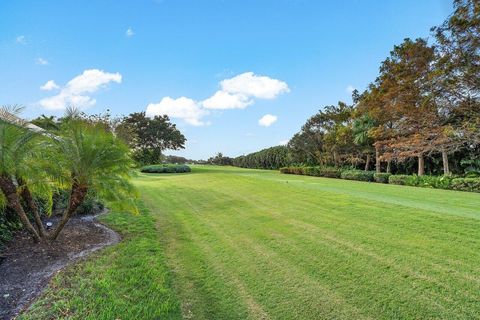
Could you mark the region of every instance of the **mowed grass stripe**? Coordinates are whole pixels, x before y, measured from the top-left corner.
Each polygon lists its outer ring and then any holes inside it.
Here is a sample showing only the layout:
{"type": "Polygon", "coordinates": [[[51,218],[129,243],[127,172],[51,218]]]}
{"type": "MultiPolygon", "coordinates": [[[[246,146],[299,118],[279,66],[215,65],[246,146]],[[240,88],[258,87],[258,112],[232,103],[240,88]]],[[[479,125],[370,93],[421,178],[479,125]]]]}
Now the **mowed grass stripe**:
{"type": "MultiPolygon", "coordinates": [[[[364,289],[356,289],[354,284],[342,279],[346,275],[330,273],[332,282],[355,294],[345,296],[354,304],[378,317],[383,314],[392,316],[405,315],[416,316],[420,314],[440,317],[470,314],[474,316],[478,310],[478,303],[474,299],[478,288],[478,264],[474,263],[477,259],[479,238],[474,230],[478,225],[477,219],[469,219],[465,216],[440,214],[434,211],[422,209],[413,212],[403,206],[399,208],[389,203],[362,200],[344,193],[337,193],[299,187],[301,183],[288,185],[273,173],[263,171],[251,173],[247,170],[212,170],[208,173],[201,173],[167,179],[141,178],[141,184],[152,188],[162,194],[162,198],[152,202],[161,212],[183,224],[188,224],[196,235],[192,242],[201,242],[203,246],[211,249],[212,242],[219,242],[223,244],[215,249],[217,258],[221,259],[224,251],[233,243],[238,243],[239,250],[262,252],[277,257],[274,265],[282,263],[282,259],[294,262],[302,274],[323,269],[317,258],[308,255],[309,252],[318,252],[322,241],[327,241],[329,250],[323,248],[320,252],[323,260],[331,261],[324,266],[331,268],[337,265],[350,267],[342,272],[348,272],[365,277],[364,289]],[[188,204],[190,209],[181,211],[182,215],[169,216],[168,211],[180,208],[188,204]],[[263,229],[275,231],[280,237],[268,240],[268,235],[257,231],[263,229]],[[452,249],[452,241],[456,240],[471,255],[452,249]],[[244,240],[222,235],[220,231],[228,235],[240,234],[244,240]],[[340,252],[344,252],[341,260],[334,259],[340,252]],[[173,199],[178,199],[173,206],[166,203],[173,199]],[[345,263],[346,257],[354,262],[345,263]],[[247,231],[255,229],[258,234],[247,231]],[[347,209],[358,209],[360,213],[347,209]],[[459,265],[465,267],[458,272],[459,265]],[[369,277],[368,272],[375,273],[369,277]],[[408,288],[416,294],[409,293],[408,288]]],[[[264,281],[248,274],[243,281],[264,281]]],[[[315,280],[325,286],[325,274],[315,280]]],[[[471,205],[475,199],[468,194],[466,202],[471,205]]],[[[277,303],[284,301],[280,293],[274,299],[277,303]]],[[[246,259],[243,264],[255,264],[255,259],[246,259]]],[[[275,306],[267,303],[267,312],[275,306]]],[[[237,263],[234,270],[245,267],[237,263]]],[[[414,201],[420,202],[426,199],[419,198],[414,201]]],[[[341,181],[351,187],[349,181],[341,181]]],[[[454,191],[453,195],[465,195],[454,191]]],[[[434,193],[439,190],[427,190],[434,193]]]]}
{"type": "MultiPolygon", "coordinates": [[[[200,246],[203,253],[209,256],[214,255],[218,262],[211,262],[217,264],[221,261],[228,265],[231,270],[236,270],[237,275],[233,277],[235,283],[242,283],[240,292],[245,293],[245,285],[239,279],[242,275],[249,283],[252,292],[264,291],[256,296],[277,299],[279,298],[269,294],[272,290],[283,291],[284,296],[281,301],[275,300],[271,302],[277,307],[275,319],[282,315],[288,318],[298,318],[302,319],[315,317],[315,310],[322,308],[324,314],[330,314],[328,318],[342,313],[345,318],[353,318],[360,319],[365,318],[353,306],[349,306],[331,290],[322,286],[316,281],[311,279],[305,274],[298,272],[298,268],[289,266],[287,261],[270,257],[266,260],[267,255],[263,252],[255,251],[253,247],[235,239],[231,238],[206,220],[201,220],[202,214],[197,203],[192,203],[187,199],[182,199],[184,205],[191,206],[188,212],[180,211],[174,214],[176,219],[183,222],[183,225],[190,229],[189,236],[200,246]],[[213,249],[221,251],[221,255],[213,253],[213,249]],[[238,265],[246,267],[240,270],[236,269],[238,265]],[[191,216],[195,216],[196,221],[191,221],[191,216]],[[312,292],[316,292],[315,296],[310,296],[312,292]],[[202,240],[208,238],[209,242],[202,240]],[[327,313],[327,308],[332,310],[327,313]],[[195,236],[198,234],[203,237],[195,236]],[[205,230],[209,230],[206,234],[205,230]]],[[[266,312],[259,313],[250,313],[251,319],[267,318],[266,312]]],[[[225,279],[227,283],[233,280],[231,276],[225,279]]],[[[225,195],[220,195],[219,199],[223,199],[225,195]]],[[[220,274],[229,273],[224,270],[220,274]]],[[[209,199],[214,201],[211,194],[209,199]]],[[[249,297],[249,301],[256,301],[249,297]]],[[[257,307],[259,302],[254,302],[257,307]]]]}

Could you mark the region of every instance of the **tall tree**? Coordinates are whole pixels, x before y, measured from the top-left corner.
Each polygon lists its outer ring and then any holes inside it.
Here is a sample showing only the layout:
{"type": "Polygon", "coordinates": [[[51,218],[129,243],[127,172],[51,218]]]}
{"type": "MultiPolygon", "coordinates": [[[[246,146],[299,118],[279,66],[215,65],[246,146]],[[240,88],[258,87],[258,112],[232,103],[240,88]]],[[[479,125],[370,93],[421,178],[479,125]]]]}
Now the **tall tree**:
{"type": "Polygon", "coordinates": [[[171,123],[169,117],[165,115],[161,116],[147,117],[145,112],[137,112],[125,117],[121,123],[117,126],[116,130],[124,134],[121,135],[134,151],[134,159],[142,164],[150,164],[157,163],[161,161],[162,152],[167,149],[174,150],[183,149],[186,141],[185,137],[176,127],[176,125],[171,123]]]}

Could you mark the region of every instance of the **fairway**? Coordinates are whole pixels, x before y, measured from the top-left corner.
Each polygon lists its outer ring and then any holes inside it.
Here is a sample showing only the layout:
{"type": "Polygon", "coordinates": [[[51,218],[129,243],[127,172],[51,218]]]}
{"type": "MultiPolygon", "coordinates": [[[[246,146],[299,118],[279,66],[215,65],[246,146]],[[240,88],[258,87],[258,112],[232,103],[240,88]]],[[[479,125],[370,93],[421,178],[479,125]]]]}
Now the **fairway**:
{"type": "Polygon", "coordinates": [[[417,319],[421,318],[472,319],[480,317],[480,198],[479,194],[279,174],[275,171],[251,170],[224,167],[196,166],[192,173],[155,175],[142,174],[135,180],[147,209],[140,218],[111,213],[104,221],[127,236],[123,243],[100,254],[100,260],[92,259],[57,277],[53,284],[61,284],[65,289],[50,289],[34,308],[42,317],[67,311],[74,318],[83,313],[88,318],[122,318],[252,319],[417,319]]]}

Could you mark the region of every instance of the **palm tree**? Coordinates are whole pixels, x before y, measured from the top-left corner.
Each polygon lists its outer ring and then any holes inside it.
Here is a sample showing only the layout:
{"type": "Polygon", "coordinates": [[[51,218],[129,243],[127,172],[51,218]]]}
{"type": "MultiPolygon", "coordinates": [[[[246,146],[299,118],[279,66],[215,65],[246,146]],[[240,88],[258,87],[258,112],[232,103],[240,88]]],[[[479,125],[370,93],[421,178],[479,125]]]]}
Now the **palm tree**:
{"type": "Polygon", "coordinates": [[[370,163],[371,157],[371,152],[373,140],[369,135],[369,130],[373,128],[375,124],[374,120],[367,114],[365,114],[360,117],[355,119],[353,123],[354,143],[359,146],[363,147],[363,152],[366,153],[367,158],[366,159],[365,167],[365,171],[368,171],[370,163]]]}
{"type": "Polygon", "coordinates": [[[106,131],[104,125],[88,123],[74,115],[65,119],[58,134],[59,139],[50,139],[45,147],[50,150],[49,154],[51,166],[47,170],[59,181],[71,191],[67,207],[60,221],[49,236],[53,240],[57,238],[60,232],[84,200],[89,191],[95,193],[97,197],[106,202],[108,207],[137,212],[135,204],[136,192],[129,180],[132,174],[133,162],[130,157],[128,147],[110,132],[106,131]]]}
{"type": "Polygon", "coordinates": [[[38,176],[38,168],[33,160],[40,135],[33,130],[29,130],[26,123],[20,120],[16,116],[22,109],[17,106],[5,106],[0,109],[0,188],[6,204],[13,209],[18,216],[25,227],[32,235],[35,240],[39,242],[44,233],[43,226],[37,211],[33,213],[37,229],[31,223],[22,205],[20,194],[25,197],[26,203],[32,204],[27,197],[31,194],[21,177],[26,176],[30,176],[35,181],[38,176]],[[22,192],[18,192],[19,187],[22,188],[22,192]]]}
{"type": "Polygon", "coordinates": [[[136,193],[129,181],[132,171],[133,164],[126,146],[102,125],[89,123],[81,119],[77,113],[69,113],[54,136],[45,132],[34,132],[25,122],[11,121],[12,115],[19,112],[18,108],[5,108],[0,108],[0,118],[9,120],[0,120],[0,189],[6,204],[16,212],[25,227],[37,242],[47,238],[55,240],[77,209],[83,203],[88,191],[93,192],[111,208],[138,212],[135,203],[136,193]],[[49,235],[45,232],[34,197],[44,198],[49,205],[46,212],[51,212],[52,194],[60,188],[67,188],[71,191],[68,204],[59,222],[49,235]],[[36,227],[29,220],[21,200],[33,215],[36,227]],[[9,117],[1,117],[3,113],[9,117]]]}

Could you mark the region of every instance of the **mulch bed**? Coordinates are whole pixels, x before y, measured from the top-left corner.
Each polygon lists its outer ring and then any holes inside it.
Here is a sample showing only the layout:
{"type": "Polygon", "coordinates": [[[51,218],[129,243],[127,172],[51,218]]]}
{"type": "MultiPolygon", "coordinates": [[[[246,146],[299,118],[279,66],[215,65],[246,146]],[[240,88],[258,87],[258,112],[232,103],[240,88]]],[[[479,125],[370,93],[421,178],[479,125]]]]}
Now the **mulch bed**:
{"type": "Polygon", "coordinates": [[[120,238],[115,232],[96,222],[93,216],[73,217],[61,233],[57,241],[52,244],[45,243],[35,244],[25,232],[18,232],[15,237],[0,253],[0,319],[12,319],[28,306],[44,289],[53,275],[67,265],[101,248],[118,242],[120,238]]]}

